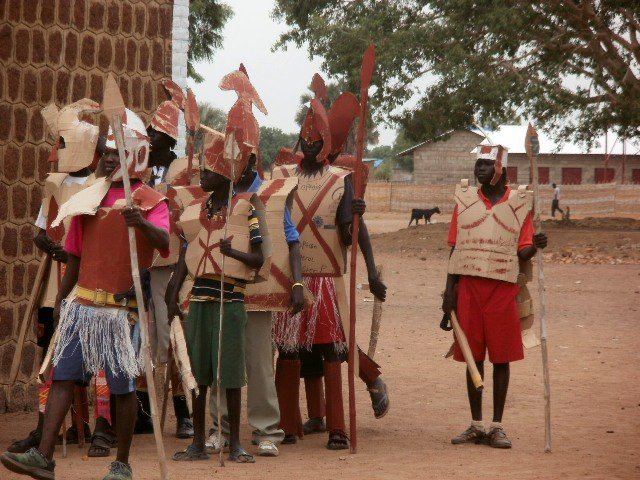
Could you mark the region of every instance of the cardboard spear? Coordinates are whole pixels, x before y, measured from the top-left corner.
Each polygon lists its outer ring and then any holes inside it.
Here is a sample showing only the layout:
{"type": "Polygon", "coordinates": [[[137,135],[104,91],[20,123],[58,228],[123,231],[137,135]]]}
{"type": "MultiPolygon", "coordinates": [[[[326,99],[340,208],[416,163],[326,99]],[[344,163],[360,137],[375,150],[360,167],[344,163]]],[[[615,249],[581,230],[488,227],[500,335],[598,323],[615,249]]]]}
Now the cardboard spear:
{"type": "MultiPolygon", "coordinates": [[[[540,338],[542,358],[544,388],[545,410],[545,452],[551,452],[551,421],[550,398],[550,385],[548,361],[547,340],[546,307],[544,291],[544,265],[542,252],[538,252],[536,256],[538,276],[539,311],[540,323],[540,338]]],[[[534,203],[533,218],[534,228],[537,233],[541,233],[540,204],[540,200],[537,163],[537,156],[539,152],[539,139],[536,131],[531,123],[529,123],[526,136],[525,145],[527,155],[530,161],[530,167],[532,186],[534,194],[534,203]]]]}
{"type": "MultiPolygon", "coordinates": [[[[151,351],[148,333],[147,313],[145,309],[140,278],[135,228],[129,227],[128,232],[131,266],[139,318],[142,347],[142,355],[144,359],[144,366],[148,389],[151,410],[151,414],[161,475],[162,480],[168,480],[168,474],[160,421],[158,413],[156,391],[154,379],[151,351]]],[[[122,119],[125,112],[125,105],[118,86],[113,75],[109,74],[106,84],[103,102],[103,110],[110,124],[114,134],[119,156],[127,207],[133,207],[131,188],[126,157],[122,119]]]]}
{"type": "MultiPolygon", "coordinates": [[[[348,377],[349,397],[350,443],[351,453],[357,453],[356,405],[354,374],[355,376],[356,342],[355,334],[356,330],[356,271],[358,247],[359,223],[360,217],[354,213],[352,228],[352,246],[350,262],[350,315],[348,377]]],[[[372,42],[367,49],[364,56],[361,69],[360,110],[356,159],[354,171],[354,190],[355,198],[362,198],[363,184],[362,173],[363,165],[362,161],[366,131],[366,124],[368,93],[373,73],[375,62],[375,49],[372,42]]]]}

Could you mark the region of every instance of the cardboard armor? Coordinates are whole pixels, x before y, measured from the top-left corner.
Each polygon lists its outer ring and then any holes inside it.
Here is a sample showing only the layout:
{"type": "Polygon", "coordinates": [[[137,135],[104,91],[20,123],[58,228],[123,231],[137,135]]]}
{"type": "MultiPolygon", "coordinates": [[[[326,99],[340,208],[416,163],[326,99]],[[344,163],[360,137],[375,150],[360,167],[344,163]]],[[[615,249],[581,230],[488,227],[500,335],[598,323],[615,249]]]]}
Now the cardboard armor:
{"type": "Polygon", "coordinates": [[[245,298],[246,311],[283,311],[289,309],[292,285],[289,253],[283,227],[283,221],[285,206],[292,207],[294,193],[298,183],[298,178],[291,178],[283,178],[264,182],[257,194],[265,208],[265,219],[269,233],[271,244],[276,247],[271,249],[272,253],[269,274],[267,281],[248,285],[245,298]]]}
{"type": "MultiPolygon", "coordinates": [[[[129,290],[133,285],[127,227],[120,210],[125,205],[123,200],[119,200],[110,208],[99,208],[95,214],[91,216],[87,215],[83,217],[83,249],[77,286],[92,291],[114,294],[129,290]]],[[[134,191],[132,195],[134,203],[143,211],[149,211],[167,198],[148,186],[142,185],[134,191]]],[[[139,268],[142,270],[150,267],[153,257],[154,248],[145,240],[141,233],[136,232],[139,268]]],[[[79,303],[100,305],[101,302],[78,298],[79,303]]]]}
{"type": "MultiPolygon", "coordinates": [[[[64,245],[71,220],[71,218],[67,218],[62,224],[55,227],[51,226],[58,213],[59,206],[63,204],[73,195],[84,188],[86,184],[65,184],[64,181],[68,174],[66,173],[50,173],[45,180],[44,193],[44,198],[42,204],[42,213],[47,219],[46,235],[58,244],[64,245]]],[[[59,274],[59,267],[54,264],[53,268],[50,268],[45,289],[40,302],[40,307],[54,307],[56,298],[58,292],[59,274]]]]}
{"type": "MultiPolygon", "coordinates": [[[[194,278],[210,275],[221,275],[222,256],[219,246],[224,235],[226,220],[226,207],[222,208],[209,219],[206,204],[208,196],[196,200],[186,208],[180,217],[180,225],[187,241],[187,248],[185,260],[190,276],[194,278]]],[[[231,203],[227,238],[231,240],[233,249],[243,252],[250,252],[248,219],[252,206],[256,211],[261,227],[261,234],[264,240],[267,230],[266,225],[262,220],[264,216],[264,208],[257,195],[252,193],[243,193],[234,195],[231,203]]],[[[256,270],[228,256],[225,260],[225,275],[231,278],[243,280],[250,282],[256,280],[256,270]]],[[[263,268],[269,268],[266,253],[263,268]]]]}
{"type": "Polygon", "coordinates": [[[532,193],[523,186],[510,192],[508,200],[495,205],[489,211],[478,195],[478,187],[468,186],[468,180],[463,180],[455,189],[455,200],[458,208],[457,227],[457,243],[449,260],[448,273],[484,277],[516,283],[519,271],[517,251],[521,228],[533,205],[532,193]]]}
{"type": "Polygon", "coordinates": [[[306,276],[342,276],[346,270],[346,248],[342,243],[336,223],[337,210],[344,192],[345,178],[350,172],[343,169],[331,166],[323,170],[321,175],[308,176],[295,165],[286,165],[275,168],[272,173],[272,179],[298,177],[298,187],[294,195],[293,207],[291,212],[293,221],[300,235],[300,247],[302,263],[302,273],[306,276]]]}
{"type": "Polygon", "coordinates": [[[99,127],[80,120],[80,114],[85,112],[96,113],[100,108],[98,103],[85,98],[66,106],[60,110],[52,103],[40,111],[45,122],[56,141],[54,157],[53,161],[57,162],[57,171],[69,173],[78,171],[90,166],[94,159],[94,155],[99,136],[99,127]]]}

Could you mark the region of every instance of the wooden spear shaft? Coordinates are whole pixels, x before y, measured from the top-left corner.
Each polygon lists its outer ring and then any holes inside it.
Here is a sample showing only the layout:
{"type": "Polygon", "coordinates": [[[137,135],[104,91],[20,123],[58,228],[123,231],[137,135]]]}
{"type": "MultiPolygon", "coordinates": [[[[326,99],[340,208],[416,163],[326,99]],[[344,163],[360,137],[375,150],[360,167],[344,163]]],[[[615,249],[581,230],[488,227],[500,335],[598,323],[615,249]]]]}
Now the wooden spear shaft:
{"type": "MultiPolygon", "coordinates": [[[[142,355],[144,359],[144,364],[151,410],[151,414],[160,468],[161,480],[169,480],[165,452],[162,437],[162,431],[158,413],[156,391],[148,332],[147,313],[144,307],[144,302],[141,285],[136,239],[135,227],[128,227],[128,233],[132,274],[138,308],[138,313],[142,346],[142,355]]],[[[119,154],[127,207],[133,207],[131,187],[126,160],[122,122],[122,116],[116,113],[113,117],[112,125],[119,154]]]]}
{"type": "MultiPolygon", "coordinates": [[[[224,292],[225,270],[225,260],[226,256],[222,254],[221,267],[221,271],[220,306],[217,365],[216,401],[217,407],[217,420],[219,452],[219,462],[221,466],[225,466],[223,453],[222,432],[222,419],[221,396],[221,372],[223,327],[224,311],[224,292]]],[[[231,176],[228,195],[224,233],[224,239],[227,239],[229,219],[233,194],[234,167],[235,155],[231,161],[231,176]]]]}
{"type": "MultiPolygon", "coordinates": [[[[545,412],[545,452],[551,452],[551,419],[550,396],[550,385],[548,361],[547,338],[546,307],[544,281],[544,265],[542,252],[538,252],[536,257],[538,276],[539,312],[540,320],[540,336],[544,386],[545,412]]],[[[531,154],[530,157],[531,176],[534,195],[534,216],[533,220],[535,231],[541,233],[540,205],[540,200],[538,176],[537,163],[537,154],[531,154]]]]}

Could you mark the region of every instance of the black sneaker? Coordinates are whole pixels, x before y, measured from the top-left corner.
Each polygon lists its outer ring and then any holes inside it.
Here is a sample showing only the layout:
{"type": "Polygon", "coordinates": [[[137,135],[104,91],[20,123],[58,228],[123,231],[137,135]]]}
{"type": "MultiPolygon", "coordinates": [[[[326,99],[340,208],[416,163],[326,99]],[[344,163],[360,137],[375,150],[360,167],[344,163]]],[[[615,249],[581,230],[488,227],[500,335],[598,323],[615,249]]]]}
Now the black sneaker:
{"type": "Polygon", "coordinates": [[[35,446],[24,453],[16,453],[6,452],[0,455],[0,461],[8,470],[19,474],[28,475],[37,480],[55,480],[55,461],[49,461],[35,446]]]}

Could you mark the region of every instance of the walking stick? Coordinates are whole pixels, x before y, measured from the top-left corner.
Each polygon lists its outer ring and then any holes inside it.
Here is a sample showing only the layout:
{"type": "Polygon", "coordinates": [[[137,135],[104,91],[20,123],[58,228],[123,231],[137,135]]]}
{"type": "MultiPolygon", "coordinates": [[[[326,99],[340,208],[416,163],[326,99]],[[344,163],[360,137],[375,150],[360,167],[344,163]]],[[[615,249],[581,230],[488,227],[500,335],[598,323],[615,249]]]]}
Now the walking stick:
{"type": "MultiPolygon", "coordinates": [[[[352,246],[350,262],[350,316],[348,372],[349,402],[350,437],[350,453],[357,453],[356,403],[355,394],[355,381],[356,341],[355,337],[356,323],[356,303],[355,299],[356,289],[356,271],[358,247],[359,224],[360,216],[354,213],[352,228],[352,246]]],[[[363,189],[362,170],[363,165],[362,161],[366,129],[366,119],[368,96],[368,92],[373,72],[375,60],[375,49],[372,42],[365,52],[362,64],[361,75],[360,108],[357,151],[354,173],[354,193],[356,198],[361,198],[363,189]]]]}
{"type": "MultiPolygon", "coordinates": [[[[368,351],[368,355],[372,360],[376,351],[382,316],[382,304],[383,302],[374,296],[374,303],[373,307],[371,331],[368,351]]],[[[378,279],[382,282],[383,270],[382,264],[376,267],[378,279]]]]}
{"type": "Polygon", "coordinates": [[[459,324],[456,313],[453,309],[450,315],[451,325],[453,328],[455,337],[461,350],[469,371],[470,377],[477,391],[483,390],[483,381],[476,364],[465,334],[459,324]]]}
{"type": "MultiPolygon", "coordinates": [[[[219,321],[219,331],[218,342],[216,395],[217,411],[218,444],[220,448],[219,453],[219,458],[220,466],[225,466],[223,454],[221,412],[221,370],[223,325],[224,313],[224,292],[225,270],[225,260],[226,256],[222,254],[221,267],[221,279],[220,298],[219,321]]],[[[235,176],[235,162],[238,152],[238,146],[236,141],[235,132],[225,139],[224,155],[231,163],[231,177],[229,187],[224,233],[224,239],[227,239],[229,216],[230,218],[231,203],[233,195],[233,180],[235,176]]]]}
{"type": "MultiPolygon", "coordinates": [[[[137,302],[143,356],[151,410],[151,415],[162,480],[168,480],[167,466],[158,413],[156,393],[148,332],[147,316],[142,293],[138,260],[135,227],[128,227],[128,233],[132,274],[137,302]]],[[[114,77],[110,74],[106,82],[103,109],[112,127],[119,155],[127,207],[133,207],[130,181],[126,159],[122,119],[125,109],[122,97],[114,77]]]]}
{"type": "Polygon", "coordinates": [[[13,385],[17,378],[21,361],[22,360],[24,344],[36,304],[41,292],[43,280],[51,264],[51,257],[45,254],[40,261],[27,307],[23,316],[18,337],[16,344],[16,348],[11,366],[9,380],[9,385],[13,385]]]}
{"type": "MultiPolygon", "coordinates": [[[[547,340],[546,307],[544,292],[544,268],[543,255],[539,251],[536,257],[538,276],[538,285],[540,324],[540,337],[543,372],[544,388],[545,410],[545,452],[551,452],[551,418],[550,395],[550,385],[548,361],[547,340]]],[[[536,131],[530,122],[527,131],[525,145],[526,151],[530,161],[531,178],[534,195],[533,219],[534,227],[536,232],[541,232],[540,206],[540,200],[537,165],[537,156],[539,152],[539,139],[536,131]]]]}

